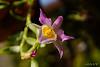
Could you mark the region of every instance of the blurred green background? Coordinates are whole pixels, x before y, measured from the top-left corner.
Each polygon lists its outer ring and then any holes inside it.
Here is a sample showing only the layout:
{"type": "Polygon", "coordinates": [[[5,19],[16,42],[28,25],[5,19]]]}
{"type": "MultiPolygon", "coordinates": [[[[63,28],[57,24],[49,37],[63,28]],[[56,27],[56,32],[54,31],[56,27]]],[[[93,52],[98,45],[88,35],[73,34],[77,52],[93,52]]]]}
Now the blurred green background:
{"type": "MultiPolygon", "coordinates": [[[[38,20],[39,16],[39,9],[42,8],[47,15],[47,16],[52,18],[54,20],[58,17],[56,16],[62,15],[64,18],[62,25],[62,29],[64,29],[65,33],[74,37],[76,38],[74,40],[70,40],[63,43],[64,51],[64,55],[62,59],[59,59],[59,55],[57,49],[51,44],[38,50],[37,56],[36,56],[32,62],[29,60],[22,60],[21,61],[20,56],[17,50],[18,50],[17,48],[11,49],[14,48],[11,46],[15,46],[19,45],[19,38],[20,40],[19,33],[24,30],[25,24],[25,18],[27,14],[28,9],[30,5],[29,6],[28,0],[4,0],[0,0],[0,67],[30,67],[30,62],[33,63],[32,67],[100,67],[100,48],[99,39],[100,35],[99,31],[100,19],[100,10],[99,5],[100,7],[98,0],[34,0],[32,6],[32,14],[31,12],[32,17],[31,19],[33,23],[40,24],[38,20]],[[8,47],[12,47],[12,48],[8,48],[8,47]]],[[[29,0],[30,1],[32,0],[29,0]]]]}

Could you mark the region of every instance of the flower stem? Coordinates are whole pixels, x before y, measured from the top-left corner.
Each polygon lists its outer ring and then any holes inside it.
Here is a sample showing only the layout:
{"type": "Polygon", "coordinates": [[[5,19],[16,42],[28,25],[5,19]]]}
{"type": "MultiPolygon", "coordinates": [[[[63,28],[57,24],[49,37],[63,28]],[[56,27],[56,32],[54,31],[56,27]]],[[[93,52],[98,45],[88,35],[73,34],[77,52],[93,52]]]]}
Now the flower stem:
{"type": "Polygon", "coordinates": [[[27,24],[32,23],[29,21],[31,17],[30,14],[28,14],[26,20],[26,25],[24,29],[22,39],[20,45],[20,53],[22,54],[23,53],[23,49],[22,48],[25,42],[25,40],[27,37],[28,28],[27,24]]]}
{"type": "Polygon", "coordinates": [[[34,45],[27,51],[30,52],[31,52],[39,47],[39,42],[37,40],[34,45]]]}
{"type": "Polygon", "coordinates": [[[26,27],[25,26],[22,39],[20,45],[20,51],[22,54],[23,50],[22,48],[25,42],[25,40],[27,36],[28,28],[26,27]]]}

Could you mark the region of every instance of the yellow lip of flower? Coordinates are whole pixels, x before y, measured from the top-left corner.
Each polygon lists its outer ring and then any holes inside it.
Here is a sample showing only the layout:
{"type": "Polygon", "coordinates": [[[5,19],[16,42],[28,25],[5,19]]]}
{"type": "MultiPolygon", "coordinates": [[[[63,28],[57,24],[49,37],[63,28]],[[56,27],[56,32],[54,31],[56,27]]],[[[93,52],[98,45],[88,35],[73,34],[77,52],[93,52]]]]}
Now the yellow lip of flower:
{"type": "Polygon", "coordinates": [[[56,33],[54,31],[51,27],[47,25],[43,25],[42,28],[42,33],[45,38],[54,39],[58,38],[57,37],[56,33]]]}

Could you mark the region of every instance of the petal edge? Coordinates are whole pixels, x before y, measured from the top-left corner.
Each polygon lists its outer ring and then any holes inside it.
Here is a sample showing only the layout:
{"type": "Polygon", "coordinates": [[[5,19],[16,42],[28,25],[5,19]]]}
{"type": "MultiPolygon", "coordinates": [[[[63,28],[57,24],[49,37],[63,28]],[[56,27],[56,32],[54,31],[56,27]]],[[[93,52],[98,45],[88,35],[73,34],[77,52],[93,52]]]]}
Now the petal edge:
{"type": "Polygon", "coordinates": [[[54,42],[54,44],[58,51],[60,56],[60,60],[62,58],[64,51],[63,47],[61,43],[62,42],[56,42],[58,41],[54,42]]]}
{"type": "Polygon", "coordinates": [[[58,16],[56,20],[54,22],[52,26],[54,29],[58,29],[61,25],[63,20],[63,17],[62,16],[58,16]]]}

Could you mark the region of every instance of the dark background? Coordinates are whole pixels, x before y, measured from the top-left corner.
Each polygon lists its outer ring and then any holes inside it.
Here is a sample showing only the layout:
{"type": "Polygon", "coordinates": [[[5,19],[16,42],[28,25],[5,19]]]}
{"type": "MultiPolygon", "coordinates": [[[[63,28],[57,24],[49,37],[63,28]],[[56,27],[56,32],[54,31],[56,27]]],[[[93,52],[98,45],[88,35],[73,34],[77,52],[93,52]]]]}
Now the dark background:
{"type": "MultiPolygon", "coordinates": [[[[98,0],[56,0],[56,2],[52,3],[49,4],[44,6],[41,2],[40,0],[35,0],[35,1],[32,7],[32,19],[31,17],[32,22],[40,25],[39,20],[38,22],[39,14],[39,9],[42,8],[44,12],[45,12],[47,16],[52,18],[54,20],[58,17],[56,16],[62,15],[64,18],[62,26],[63,30],[64,28],[65,33],[74,37],[76,38],[72,41],[64,42],[65,52],[64,57],[59,62],[58,57],[59,59],[58,53],[54,47],[48,45],[47,48],[42,49],[42,51],[40,49],[40,52],[36,59],[39,63],[40,67],[53,67],[51,66],[57,67],[90,67],[94,66],[99,67],[100,65],[100,57],[99,59],[100,53],[100,45],[99,39],[100,35],[99,31],[100,19],[100,9],[99,7],[100,5],[98,0]],[[83,44],[82,46],[81,48],[80,46],[78,50],[78,46],[79,44],[83,44]],[[76,15],[81,16],[77,19],[76,20],[76,15]],[[49,54],[45,54],[41,52],[47,52],[49,54]],[[85,16],[85,19],[81,19],[81,18],[85,16]],[[86,65],[84,66],[84,64],[89,64],[91,65],[86,65]],[[97,63],[99,65],[94,65],[97,63]],[[54,48],[53,49],[53,50],[50,49],[54,48]],[[86,43],[84,44],[82,43],[86,43]],[[85,47],[83,46],[85,45],[85,47]],[[81,50],[82,49],[84,50],[81,50]]],[[[3,0],[4,1],[8,3],[8,4],[3,3],[1,2],[2,0],[0,0],[0,5],[5,5],[6,7],[2,9],[0,9],[0,42],[4,42],[6,40],[11,36],[23,30],[25,26],[25,19],[29,5],[25,2],[21,4],[16,5],[18,6],[13,5],[14,2],[18,0],[3,0]],[[16,18],[19,17],[21,18],[16,18]],[[12,14],[11,12],[12,10],[12,14]]]]}

